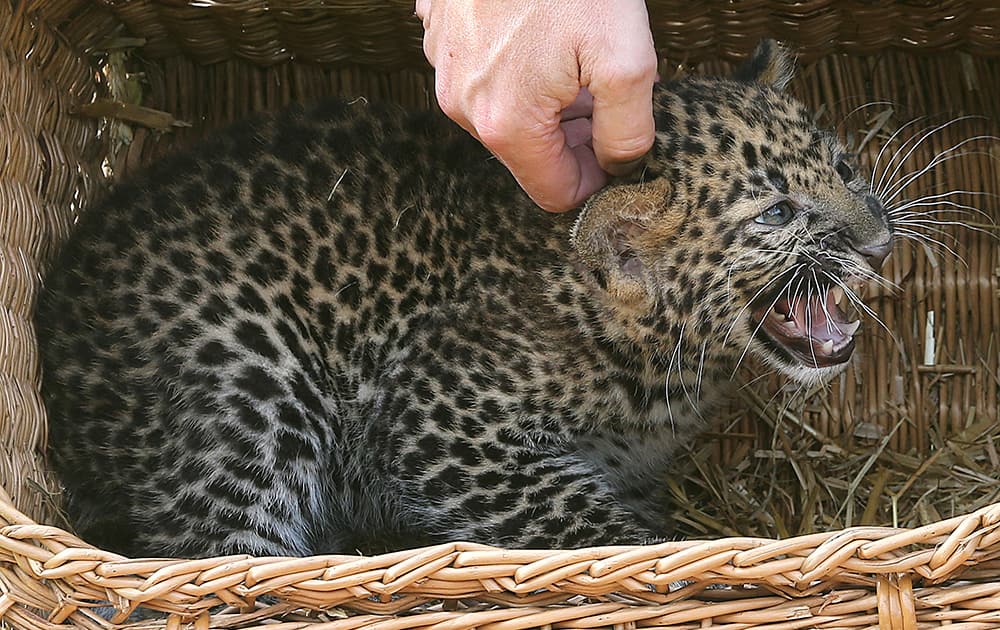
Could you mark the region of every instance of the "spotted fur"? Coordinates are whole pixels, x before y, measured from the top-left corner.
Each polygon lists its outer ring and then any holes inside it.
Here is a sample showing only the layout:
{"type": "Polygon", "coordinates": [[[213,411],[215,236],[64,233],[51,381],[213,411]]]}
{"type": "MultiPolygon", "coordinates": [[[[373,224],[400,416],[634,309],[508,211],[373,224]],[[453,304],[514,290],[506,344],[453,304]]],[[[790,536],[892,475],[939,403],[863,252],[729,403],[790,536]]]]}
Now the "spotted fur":
{"type": "Polygon", "coordinates": [[[521,548],[650,542],[668,534],[658,478],[682,443],[696,433],[725,395],[744,352],[804,382],[825,378],[842,367],[807,365],[759,334],[758,308],[806,271],[846,281],[890,235],[881,205],[845,164],[837,141],[816,128],[807,109],[782,92],[790,65],[778,46],[765,42],[737,80],[689,78],[656,89],[656,144],[640,176],[600,192],[578,215],[551,215],[535,209],[499,163],[470,138],[438,117],[371,105],[330,103],[242,122],[185,155],[166,159],[84,216],[44,289],[38,313],[52,460],[65,485],[67,510],[82,535],[93,543],[129,554],[202,556],[240,552],[289,555],[370,550],[458,538],[521,548]],[[794,218],[777,228],[756,221],[783,201],[795,205],[794,218]]]}

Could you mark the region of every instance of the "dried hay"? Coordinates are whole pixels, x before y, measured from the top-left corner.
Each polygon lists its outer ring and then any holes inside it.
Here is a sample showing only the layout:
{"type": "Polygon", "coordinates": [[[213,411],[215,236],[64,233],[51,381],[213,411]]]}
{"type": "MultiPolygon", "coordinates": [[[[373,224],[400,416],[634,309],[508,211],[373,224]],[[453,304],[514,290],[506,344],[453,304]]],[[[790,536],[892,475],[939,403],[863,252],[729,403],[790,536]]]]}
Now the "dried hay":
{"type": "Polygon", "coordinates": [[[768,404],[755,389],[747,388],[740,392],[740,400],[771,432],[771,442],[766,448],[753,447],[755,436],[716,434],[717,440],[701,443],[689,451],[688,472],[682,479],[668,479],[678,537],[697,538],[740,535],[781,538],[860,525],[911,527],[926,525],[1000,501],[1000,425],[995,418],[971,418],[966,430],[949,438],[931,432],[932,452],[927,457],[914,452],[898,452],[889,447],[891,432],[879,438],[868,432],[872,426],[861,424],[853,434],[834,439],[812,428],[803,417],[803,410],[822,401],[819,396],[804,404],[786,393],[768,404]],[[718,465],[718,440],[738,441],[740,446],[729,465],[718,465]]]}

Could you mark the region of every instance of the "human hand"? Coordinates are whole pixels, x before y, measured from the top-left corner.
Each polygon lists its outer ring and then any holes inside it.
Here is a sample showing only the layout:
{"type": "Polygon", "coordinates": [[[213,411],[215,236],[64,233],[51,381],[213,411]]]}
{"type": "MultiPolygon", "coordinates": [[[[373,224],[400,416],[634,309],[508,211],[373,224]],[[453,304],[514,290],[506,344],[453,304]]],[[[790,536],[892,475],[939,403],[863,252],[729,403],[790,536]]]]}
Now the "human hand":
{"type": "Polygon", "coordinates": [[[424,52],[436,71],[436,95],[442,111],[477,138],[506,165],[530,197],[545,210],[563,211],[577,206],[606,183],[608,174],[623,175],[647,152],[653,143],[652,86],[656,76],[656,59],[644,0],[416,0],[416,11],[425,28],[424,52]]]}

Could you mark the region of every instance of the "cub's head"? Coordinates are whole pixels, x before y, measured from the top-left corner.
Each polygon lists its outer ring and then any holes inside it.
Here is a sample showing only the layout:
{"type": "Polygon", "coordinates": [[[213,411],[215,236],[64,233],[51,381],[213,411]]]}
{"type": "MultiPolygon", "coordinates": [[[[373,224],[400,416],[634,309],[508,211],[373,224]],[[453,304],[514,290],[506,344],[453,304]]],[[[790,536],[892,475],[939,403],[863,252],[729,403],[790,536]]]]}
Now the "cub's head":
{"type": "Polygon", "coordinates": [[[876,276],[891,247],[893,234],[882,202],[870,194],[870,187],[834,135],[816,127],[810,111],[783,91],[792,77],[793,61],[778,44],[766,40],[731,79],[687,78],[659,88],[654,96],[657,140],[638,181],[613,186],[595,196],[582,211],[572,235],[580,263],[607,304],[624,320],[628,336],[689,369],[732,369],[750,354],[801,382],[816,382],[839,372],[854,352],[859,286],[876,276]]]}

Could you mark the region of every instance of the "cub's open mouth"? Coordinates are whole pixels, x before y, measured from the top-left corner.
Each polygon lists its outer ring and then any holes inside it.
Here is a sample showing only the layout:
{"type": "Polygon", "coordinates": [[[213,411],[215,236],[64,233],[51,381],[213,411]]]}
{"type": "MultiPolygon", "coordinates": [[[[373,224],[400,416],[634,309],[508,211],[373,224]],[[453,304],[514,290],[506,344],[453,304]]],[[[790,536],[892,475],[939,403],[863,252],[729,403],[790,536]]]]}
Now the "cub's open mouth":
{"type": "Polygon", "coordinates": [[[840,287],[829,287],[822,293],[791,298],[787,296],[775,297],[760,300],[752,312],[752,324],[757,338],[772,348],[808,367],[821,368],[842,364],[849,360],[855,348],[854,336],[860,327],[860,321],[849,321],[840,306],[844,298],[844,290],[840,287]]]}

